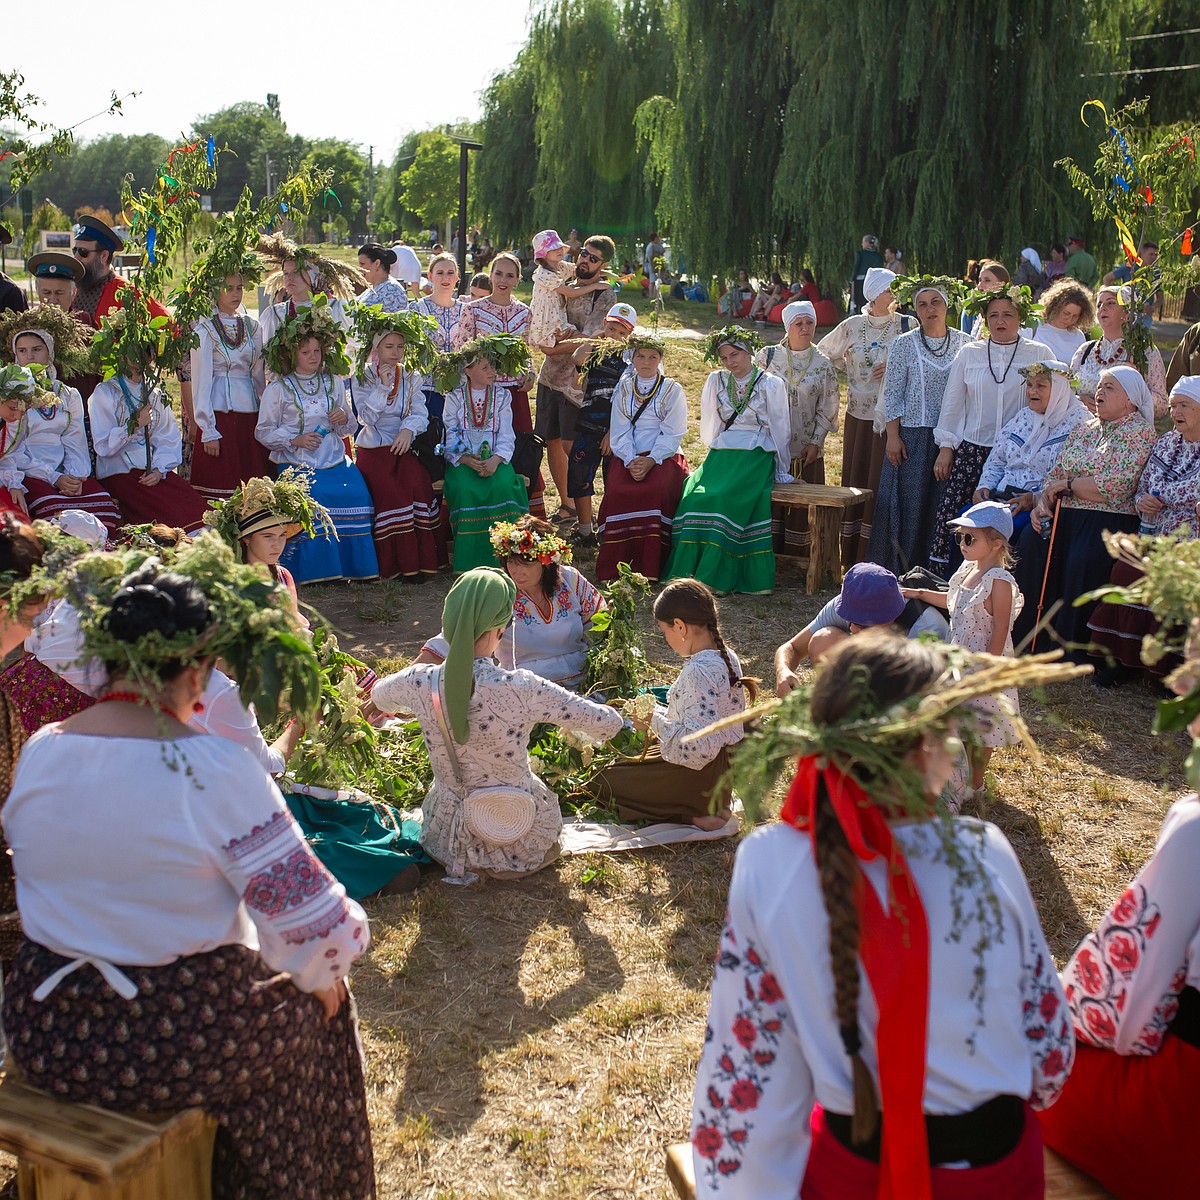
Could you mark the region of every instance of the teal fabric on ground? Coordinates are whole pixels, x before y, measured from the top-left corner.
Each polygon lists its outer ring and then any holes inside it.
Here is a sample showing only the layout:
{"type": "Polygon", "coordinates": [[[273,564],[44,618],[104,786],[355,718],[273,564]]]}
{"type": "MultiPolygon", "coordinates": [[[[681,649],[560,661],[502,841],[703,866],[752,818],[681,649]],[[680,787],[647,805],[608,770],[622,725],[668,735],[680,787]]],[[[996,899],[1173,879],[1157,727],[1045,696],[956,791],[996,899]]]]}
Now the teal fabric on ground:
{"type": "Polygon", "coordinates": [[[775,585],[775,561],[771,531],[771,493],[774,480],[775,456],[762,448],[747,449],[712,449],[697,470],[688,477],[674,521],[672,553],[663,574],[664,581],[690,576],[699,579],[717,593],[770,594],[775,585]]]}
{"type": "Polygon", "coordinates": [[[398,836],[371,805],[319,798],[286,792],[283,797],[315,854],[335,878],[344,885],[351,898],[361,899],[380,890],[408,865],[431,861],[419,845],[420,824],[412,821],[397,821],[402,836],[398,836]]]}

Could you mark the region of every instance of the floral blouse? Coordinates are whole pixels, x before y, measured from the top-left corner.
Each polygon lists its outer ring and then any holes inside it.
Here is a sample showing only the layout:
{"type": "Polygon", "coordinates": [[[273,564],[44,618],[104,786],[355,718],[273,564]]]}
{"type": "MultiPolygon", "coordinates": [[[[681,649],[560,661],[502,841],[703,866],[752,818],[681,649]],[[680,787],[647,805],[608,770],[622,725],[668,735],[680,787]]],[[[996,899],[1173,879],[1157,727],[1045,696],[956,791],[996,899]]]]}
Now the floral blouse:
{"type": "MultiPolygon", "coordinates": [[[[736,745],[743,737],[742,725],[731,726],[685,744],[684,739],[719,720],[745,710],[745,694],[742,686],[730,682],[730,670],[719,651],[708,648],[690,656],[669,690],[665,709],[659,705],[651,719],[651,727],[659,739],[662,758],[667,762],[698,770],[711,763],[725,746],[736,745]]],[[[735,673],[741,675],[740,663],[732,651],[728,651],[735,673]]]]}
{"type": "Polygon", "coordinates": [[[444,307],[437,304],[432,297],[424,297],[410,307],[420,314],[433,317],[439,328],[431,333],[441,353],[447,353],[454,349],[452,338],[453,332],[461,318],[466,302],[458,298],[454,298],[449,305],[444,307]]]}
{"type": "Polygon", "coordinates": [[[1121,1055],[1146,1056],[1158,1053],[1185,986],[1200,987],[1200,890],[1195,885],[1195,865],[1200,855],[1200,798],[1193,794],[1176,802],[1169,810],[1152,857],[1091,934],[1087,934],[1061,974],[1078,1040],[1121,1055]]]}
{"type": "Polygon", "coordinates": [[[1154,428],[1136,411],[1116,421],[1106,422],[1094,418],[1078,426],[1068,435],[1058,459],[1047,475],[1047,480],[1092,476],[1102,495],[1101,501],[1090,501],[1064,494],[1062,500],[1063,507],[1126,514],[1134,514],[1134,496],[1138,481],[1149,457],[1155,440],[1154,428]]]}
{"type": "Polygon", "coordinates": [[[827,357],[814,345],[807,351],[792,351],[785,340],[779,344],[762,348],[754,357],[755,364],[782,380],[786,386],[791,426],[790,455],[793,460],[799,459],[808,445],[813,444],[823,448],[827,435],[838,428],[839,387],[836,372],[827,357]]]}
{"type": "Polygon", "coordinates": [[[938,423],[951,369],[959,351],[972,340],[960,330],[948,327],[947,339],[922,339],[922,331],[918,328],[896,337],[888,354],[880,401],[884,423],[899,418],[901,426],[907,428],[934,428],[938,423]],[[930,353],[927,344],[939,350],[945,345],[946,353],[940,356],[930,353]]]}
{"type": "MultiPolygon", "coordinates": [[[[693,1101],[692,1142],[697,1196],[762,1200],[796,1200],[805,1174],[811,1139],[809,1122],[814,1103],[836,1113],[853,1111],[852,1065],[839,1037],[830,956],[830,931],[809,834],[778,823],[752,832],[738,849],[712,987],[711,1005],[693,1101]]],[[[1001,831],[987,823],[959,818],[952,823],[955,843],[985,877],[978,886],[997,901],[981,963],[977,955],[978,928],[974,892],[965,904],[939,835],[926,824],[899,825],[894,828],[923,899],[929,923],[930,982],[924,1106],[927,1114],[962,1114],[1003,1093],[1029,1099],[1036,1109],[1052,1104],[1065,1082],[1074,1056],[1074,1039],[1066,1000],[1019,862],[1001,831]],[[982,987],[982,1012],[972,992],[982,987]]],[[[869,987],[863,986],[858,1010],[865,1062],[878,1079],[876,1040],[878,1016],[869,987]]],[[[886,897],[888,865],[878,858],[863,865],[868,885],[886,897]]]]}
{"type": "Polygon", "coordinates": [[[1186,441],[1176,428],[1163,434],[1154,445],[1139,482],[1135,500],[1152,493],[1162,499],[1164,506],[1156,519],[1157,532],[1162,535],[1177,534],[1184,525],[1188,526],[1191,537],[1195,537],[1200,526],[1196,505],[1200,498],[1200,443],[1186,441]]]}
{"type": "MultiPolygon", "coordinates": [[[[486,296],[467,302],[463,305],[459,319],[451,334],[451,344],[456,349],[476,337],[504,334],[520,336],[527,341],[530,322],[530,308],[521,301],[514,299],[506,306],[499,306],[486,296]]],[[[496,383],[509,384],[517,382],[514,377],[498,374],[496,383]]]]}
{"type": "MultiPolygon", "coordinates": [[[[1093,397],[1101,374],[1111,366],[1131,361],[1125,348],[1123,339],[1112,340],[1102,337],[1098,342],[1088,341],[1078,348],[1072,358],[1070,365],[1078,377],[1078,393],[1082,396],[1093,397]]],[[[1160,351],[1151,345],[1147,358],[1147,370],[1144,376],[1148,387],[1153,397],[1156,418],[1165,415],[1168,408],[1168,395],[1165,369],[1160,351]]]]}
{"type": "Polygon", "coordinates": [[[846,413],[858,419],[870,421],[874,419],[882,381],[873,378],[875,367],[885,364],[890,345],[911,325],[911,319],[897,314],[892,314],[885,318],[877,318],[864,314],[856,314],[847,318],[818,343],[818,348],[828,357],[835,369],[846,372],[848,392],[846,413]]]}

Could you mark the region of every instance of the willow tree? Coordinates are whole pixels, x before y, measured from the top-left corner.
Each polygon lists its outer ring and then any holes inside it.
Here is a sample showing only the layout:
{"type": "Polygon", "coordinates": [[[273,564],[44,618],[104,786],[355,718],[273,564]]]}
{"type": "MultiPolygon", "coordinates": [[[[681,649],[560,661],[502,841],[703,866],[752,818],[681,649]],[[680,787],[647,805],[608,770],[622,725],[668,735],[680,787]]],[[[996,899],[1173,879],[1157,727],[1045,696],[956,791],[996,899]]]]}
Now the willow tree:
{"type": "Polygon", "coordinates": [[[535,17],[528,40],[512,69],[496,78],[485,93],[478,175],[480,200],[504,236],[525,236],[541,226],[609,233],[619,240],[649,232],[654,222],[654,198],[634,132],[634,114],[641,100],[673,83],[674,61],[666,20],[667,0],[554,0],[535,17]]]}
{"type": "Polygon", "coordinates": [[[638,127],[649,158],[650,175],[663,189],[659,212],[676,245],[683,249],[693,270],[703,273],[722,271],[740,262],[753,267],[774,259],[778,237],[773,188],[783,114],[787,60],[786,40],[768,36],[764,23],[764,6],[752,0],[673,0],[669,36],[674,47],[676,84],[674,91],[662,89],[640,109],[638,127]]]}
{"type": "Polygon", "coordinates": [[[1001,0],[984,6],[951,0],[845,0],[833,8],[807,0],[780,0],[774,14],[773,40],[792,45],[793,62],[773,190],[779,220],[790,219],[811,263],[831,282],[842,283],[862,234],[873,231],[902,247],[909,266],[958,273],[968,258],[989,254],[1014,262],[1024,245],[1047,246],[1090,224],[1086,210],[1062,183],[1054,161],[1081,148],[1079,109],[1098,82],[1085,76],[1111,62],[1114,29],[1106,27],[1105,5],[1083,9],[1071,0],[1001,0]]]}

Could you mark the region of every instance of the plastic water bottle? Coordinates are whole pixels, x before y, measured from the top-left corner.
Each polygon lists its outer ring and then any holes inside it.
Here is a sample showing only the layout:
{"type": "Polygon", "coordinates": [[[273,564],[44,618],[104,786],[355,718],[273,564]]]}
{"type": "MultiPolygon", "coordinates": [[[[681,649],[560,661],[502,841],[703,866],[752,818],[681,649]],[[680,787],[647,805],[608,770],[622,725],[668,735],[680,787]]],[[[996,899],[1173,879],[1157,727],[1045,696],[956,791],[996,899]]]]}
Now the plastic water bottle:
{"type": "MultiPolygon", "coordinates": [[[[1153,516],[1140,515],[1139,534],[1142,536],[1152,536],[1157,534],[1161,517],[1157,514],[1153,516]]],[[[1157,498],[1161,496],[1160,490],[1152,489],[1150,495],[1157,498]]]]}
{"type": "Polygon", "coordinates": [[[486,439],[480,444],[478,456],[481,460],[486,460],[491,457],[492,451],[489,443],[486,439]]]}

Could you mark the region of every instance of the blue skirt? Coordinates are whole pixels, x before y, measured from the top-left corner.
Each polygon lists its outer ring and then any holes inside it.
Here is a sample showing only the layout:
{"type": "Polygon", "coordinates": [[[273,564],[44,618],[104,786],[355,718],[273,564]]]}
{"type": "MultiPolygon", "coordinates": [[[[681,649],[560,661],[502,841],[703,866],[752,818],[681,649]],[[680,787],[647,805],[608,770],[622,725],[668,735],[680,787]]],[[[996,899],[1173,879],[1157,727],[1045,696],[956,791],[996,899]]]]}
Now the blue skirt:
{"type": "Polygon", "coordinates": [[[346,460],[340,465],[312,472],[312,497],[329,511],[336,537],[318,530],[313,538],[301,533],[288,542],[280,561],[299,584],[344,579],[370,579],[378,576],[379,570],[372,534],[374,511],[369,491],[360,470],[346,460]]]}

